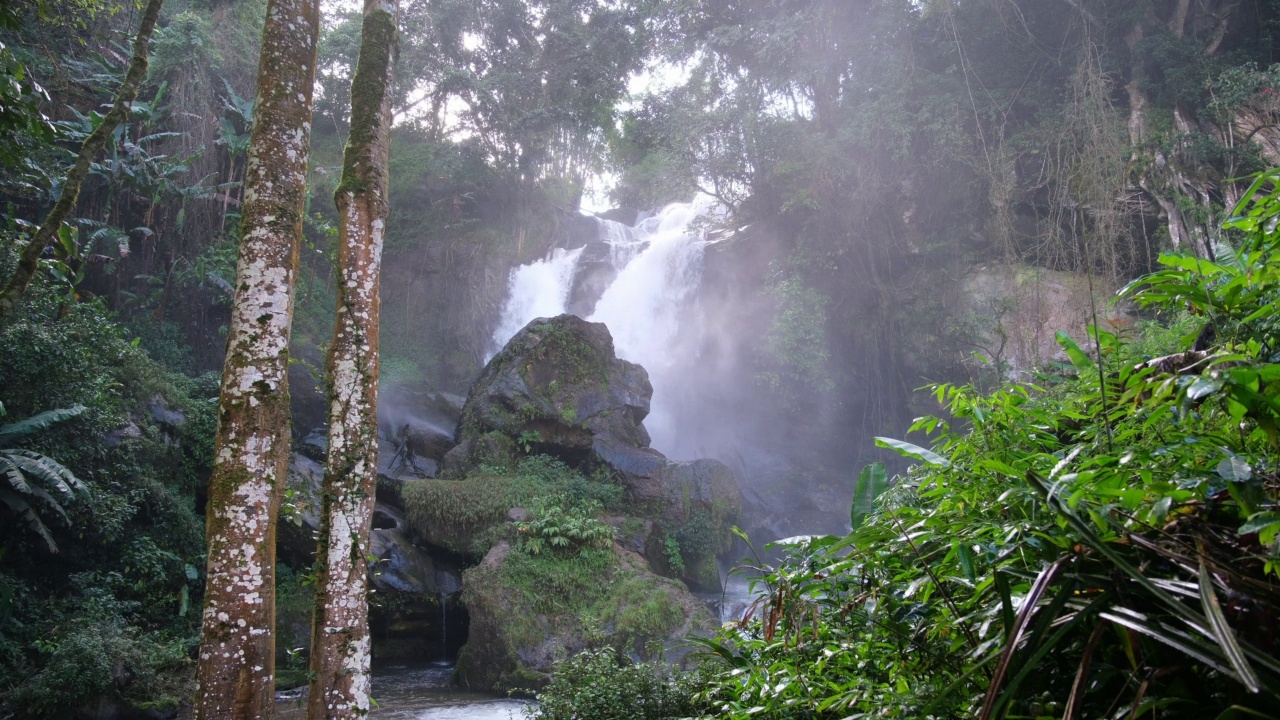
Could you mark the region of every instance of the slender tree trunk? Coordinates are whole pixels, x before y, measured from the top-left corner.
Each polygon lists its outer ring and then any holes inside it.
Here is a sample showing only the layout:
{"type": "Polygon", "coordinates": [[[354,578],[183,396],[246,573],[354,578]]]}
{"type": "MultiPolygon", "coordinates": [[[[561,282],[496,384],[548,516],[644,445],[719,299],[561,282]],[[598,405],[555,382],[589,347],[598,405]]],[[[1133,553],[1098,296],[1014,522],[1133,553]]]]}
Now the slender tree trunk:
{"type": "Polygon", "coordinates": [[[0,292],[0,322],[8,315],[20,299],[37,271],[41,255],[53,242],[62,224],[76,206],[82,184],[90,169],[93,160],[104,147],[118,125],[126,121],[142,80],[146,77],[149,57],[149,42],[164,0],[148,0],[134,41],[132,58],[112,106],[101,123],[83,142],[79,153],[63,185],[61,195],[43,222],[22,250],[16,270],[0,292]]]}
{"type": "Polygon", "coordinates": [[[196,720],[270,718],[274,707],[274,582],[276,518],[289,456],[289,401],[287,373],[294,290],[301,240],[320,11],[318,0],[269,0],[258,74],[256,113],[246,170],[237,277],[219,405],[219,418],[207,511],[207,578],[195,706],[196,720]]]}
{"type": "Polygon", "coordinates": [[[369,538],[375,491],[377,460],[377,397],[379,337],[379,286],[384,227],[388,211],[387,184],[391,114],[390,94],[396,38],[397,7],[394,0],[365,0],[360,53],[353,79],[350,135],[344,153],[343,174],[334,197],[339,211],[338,296],[337,318],[327,364],[330,385],[329,446],[325,471],[322,520],[317,557],[318,572],[311,656],[312,679],[309,697],[308,718],[362,718],[370,708],[370,642],[367,600],[369,538]]]}

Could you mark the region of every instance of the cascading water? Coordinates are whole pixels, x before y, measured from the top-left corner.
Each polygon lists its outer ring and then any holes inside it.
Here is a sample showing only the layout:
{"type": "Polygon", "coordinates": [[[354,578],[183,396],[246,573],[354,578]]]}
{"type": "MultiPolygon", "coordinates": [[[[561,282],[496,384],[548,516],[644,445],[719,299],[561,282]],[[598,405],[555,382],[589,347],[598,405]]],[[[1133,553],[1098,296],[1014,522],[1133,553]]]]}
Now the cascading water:
{"type": "Polygon", "coordinates": [[[512,270],[509,279],[507,300],[499,323],[493,334],[494,348],[489,352],[490,357],[531,320],[541,317],[551,317],[565,313],[575,270],[583,248],[568,251],[557,247],[547,259],[532,262],[512,270]]]}
{"type": "Polygon", "coordinates": [[[631,227],[601,219],[598,240],[608,251],[592,253],[593,272],[604,271],[614,274],[588,314],[573,295],[582,285],[574,280],[587,258],[581,248],[570,251],[556,249],[549,258],[511,270],[507,303],[494,336],[493,354],[532,319],[557,315],[576,305],[589,321],[605,323],[609,327],[618,357],[641,364],[648,372],[654,389],[650,415],[645,422],[655,448],[668,454],[679,453],[679,430],[673,402],[682,367],[691,360],[675,346],[682,326],[692,321],[690,310],[701,276],[703,254],[707,243],[693,227],[694,221],[710,212],[713,204],[704,197],[692,203],[673,204],[631,227]]]}

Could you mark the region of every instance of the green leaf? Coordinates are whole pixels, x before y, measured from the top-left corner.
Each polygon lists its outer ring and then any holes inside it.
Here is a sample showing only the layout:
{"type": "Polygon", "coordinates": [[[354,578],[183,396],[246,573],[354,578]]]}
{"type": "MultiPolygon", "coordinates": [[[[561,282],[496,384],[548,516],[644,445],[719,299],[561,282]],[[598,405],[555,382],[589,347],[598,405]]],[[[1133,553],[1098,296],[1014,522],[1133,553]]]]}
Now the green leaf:
{"type": "Polygon", "coordinates": [[[1188,398],[1192,400],[1199,400],[1219,390],[1223,387],[1225,380],[1218,378],[1199,377],[1189,386],[1186,393],[1188,398]]]}
{"type": "Polygon", "coordinates": [[[0,426],[0,448],[17,438],[22,437],[77,416],[86,411],[86,406],[78,404],[69,408],[46,411],[21,421],[0,426]]]}
{"type": "Polygon", "coordinates": [[[928,464],[943,467],[951,467],[950,461],[943,457],[929,450],[907,442],[885,437],[875,437],[876,446],[893,450],[906,457],[912,458],[928,464]]]}
{"type": "Polygon", "coordinates": [[[1217,465],[1216,470],[1217,474],[1222,478],[1227,481],[1240,483],[1249,482],[1253,477],[1251,465],[1237,456],[1233,455],[1223,460],[1217,465]]]}
{"type": "Polygon", "coordinates": [[[1280,512],[1274,511],[1267,511],[1254,514],[1238,529],[1238,534],[1243,535],[1255,533],[1261,534],[1266,530],[1274,526],[1280,526],[1280,512]]]}
{"type": "Polygon", "coordinates": [[[976,575],[974,561],[971,550],[965,544],[961,543],[956,546],[958,559],[960,563],[962,571],[967,579],[971,582],[976,582],[976,575]]]}
{"type": "Polygon", "coordinates": [[[1077,369],[1082,371],[1094,368],[1094,363],[1090,358],[1071,337],[1059,330],[1056,334],[1057,341],[1064,349],[1072,363],[1077,369]]]}
{"type": "Polygon", "coordinates": [[[1158,259],[1159,264],[1207,276],[1219,274],[1227,271],[1227,268],[1211,261],[1187,255],[1166,253],[1161,255],[1158,259]]]}
{"type": "Polygon", "coordinates": [[[875,501],[888,487],[887,473],[882,463],[874,463],[864,467],[856,481],[851,509],[851,521],[852,529],[856,530],[875,509],[875,501]]]}
{"type": "Polygon", "coordinates": [[[1241,682],[1250,692],[1257,693],[1261,690],[1261,684],[1255,672],[1246,657],[1224,615],[1213,586],[1213,581],[1203,557],[1201,557],[1199,567],[1199,585],[1202,604],[1213,634],[1241,682]]]}

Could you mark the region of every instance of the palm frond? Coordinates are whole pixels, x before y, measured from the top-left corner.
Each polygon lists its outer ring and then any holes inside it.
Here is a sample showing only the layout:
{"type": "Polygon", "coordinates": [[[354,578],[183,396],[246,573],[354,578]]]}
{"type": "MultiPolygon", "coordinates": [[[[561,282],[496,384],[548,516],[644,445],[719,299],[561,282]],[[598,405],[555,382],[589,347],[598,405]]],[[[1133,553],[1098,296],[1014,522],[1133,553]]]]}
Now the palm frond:
{"type": "Polygon", "coordinates": [[[16,493],[0,487],[0,501],[9,507],[32,531],[41,536],[51,553],[57,553],[58,549],[48,529],[27,501],[16,493]]]}
{"type": "Polygon", "coordinates": [[[71,407],[46,411],[21,421],[0,426],[0,448],[18,438],[22,437],[75,417],[83,413],[87,408],[82,405],[78,404],[71,407]]]}
{"type": "Polygon", "coordinates": [[[10,449],[3,451],[10,462],[27,475],[32,476],[48,484],[67,499],[72,499],[78,494],[85,494],[87,490],[83,483],[68,469],[53,459],[33,451],[22,449],[10,449]]]}
{"type": "Polygon", "coordinates": [[[21,470],[13,463],[11,462],[6,454],[0,452],[0,472],[5,475],[14,491],[24,494],[31,494],[32,489],[21,470]]]}

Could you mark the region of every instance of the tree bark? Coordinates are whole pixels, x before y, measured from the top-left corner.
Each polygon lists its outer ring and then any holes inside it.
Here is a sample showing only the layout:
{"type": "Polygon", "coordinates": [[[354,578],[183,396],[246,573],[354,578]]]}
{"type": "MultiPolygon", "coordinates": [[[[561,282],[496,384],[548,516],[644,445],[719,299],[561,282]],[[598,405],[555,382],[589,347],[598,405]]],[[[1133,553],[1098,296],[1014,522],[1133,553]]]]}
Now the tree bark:
{"type": "Polygon", "coordinates": [[[53,242],[62,224],[76,206],[82,184],[90,169],[93,160],[104,147],[118,125],[126,121],[142,80],[146,77],[149,58],[149,43],[164,0],[148,0],[135,39],[130,63],[112,106],[101,122],[83,142],[77,158],[67,176],[58,200],[22,251],[14,274],[0,291],[0,323],[10,313],[25,292],[38,268],[41,255],[53,242]]]}
{"type": "Polygon", "coordinates": [[[391,110],[390,93],[396,37],[397,8],[394,0],[366,0],[359,57],[352,83],[350,135],[344,151],[344,168],[334,199],[339,211],[338,303],[334,334],[327,361],[330,384],[330,413],[323,507],[317,558],[318,573],[311,656],[312,678],[307,716],[312,719],[363,718],[370,709],[370,643],[367,600],[369,540],[377,471],[377,408],[381,253],[388,206],[387,191],[391,110]]]}
{"type": "Polygon", "coordinates": [[[218,412],[218,426],[207,510],[207,577],[194,713],[196,720],[271,718],[274,706],[275,528],[289,452],[289,400],[287,374],[295,279],[301,242],[320,13],[318,0],[269,0],[259,65],[255,119],[246,169],[237,277],[218,412]]]}

